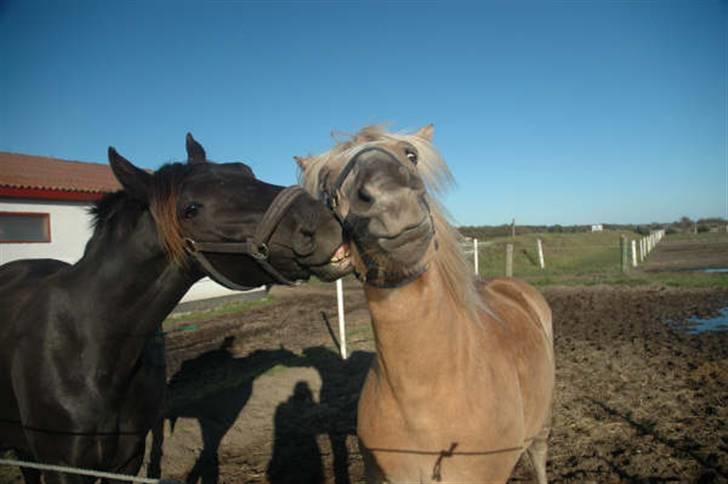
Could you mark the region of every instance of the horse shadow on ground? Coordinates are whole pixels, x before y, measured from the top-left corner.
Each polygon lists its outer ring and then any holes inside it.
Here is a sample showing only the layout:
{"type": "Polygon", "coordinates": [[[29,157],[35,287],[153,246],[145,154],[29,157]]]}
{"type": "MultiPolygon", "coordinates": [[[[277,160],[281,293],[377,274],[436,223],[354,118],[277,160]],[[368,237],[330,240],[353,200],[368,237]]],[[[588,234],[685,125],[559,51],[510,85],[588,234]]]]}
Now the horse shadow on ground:
{"type": "MultiPolygon", "coordinates": [[[[296,383],[288,400],[277,407],[274,419],[274,450],[267,469],[267,478],[275,484],[320,482],[323,477],[321,454],[316,438],[323,434],[330,438],[336,484],[348,484],[348,451],[346,445],[347,436],[356,433],[356,404],[373,353],[356,351],[345,361],[333,350],[320,346],[306,348],[301,356],[283,348],[272,350],[257,350],[244,357],[234,357],[230,351],[235,338],[229,336],[220,347],[185,362],[169,381],[166,417],[173,431],[176,420],[182,417],[198,420],[202,435],[202,451],[185,479],[187,483],[215,484],[219,481],[218,453],[221,441],[234,424],[252,395],[254,380],[275,366],[316,368],[322,381],[318,404],[307,382],[301,381],[296,383]]],[[[153,436],[148,475],[159,476],[161,468],[164,421],[151,432],[153,436]]]]}

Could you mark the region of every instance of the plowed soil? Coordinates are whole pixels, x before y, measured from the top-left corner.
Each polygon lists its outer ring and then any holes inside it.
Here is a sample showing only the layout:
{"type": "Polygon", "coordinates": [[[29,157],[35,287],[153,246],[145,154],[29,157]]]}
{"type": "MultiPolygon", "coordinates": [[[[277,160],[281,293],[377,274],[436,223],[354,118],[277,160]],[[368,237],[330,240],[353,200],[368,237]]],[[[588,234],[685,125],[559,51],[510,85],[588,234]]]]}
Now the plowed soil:
{"type": "MultiPolygon", "coordinates": [[[[346,300],[349,358],[341,361],[325,321],[329,319],[336,327],[336,300],[333,286],[311,285],[298,288],[273,289],[275,303],[236,317],[226,317],[202,323],[196,333],[173,332],[168,335],[169,405],[161,463],[163,476],[195,482],[337,482],[362,482],[363,468],[355,439],[356,401],[374,350],[363,292],[355,281],[347,283],[346,300]]],[[[727,290],[595,287],[591,288],[551,288],[544,292],[553,308],[557,362],[557,387],[548,471],[551,481],[667,480],[712,482],[728,480],[728,332],[687,335],[684,321],[695,316],[711,316],[728,304],[727,290]]],[[[513,474],[512,481],[531,480],[530,466],[524,458],[513,474]]]]}

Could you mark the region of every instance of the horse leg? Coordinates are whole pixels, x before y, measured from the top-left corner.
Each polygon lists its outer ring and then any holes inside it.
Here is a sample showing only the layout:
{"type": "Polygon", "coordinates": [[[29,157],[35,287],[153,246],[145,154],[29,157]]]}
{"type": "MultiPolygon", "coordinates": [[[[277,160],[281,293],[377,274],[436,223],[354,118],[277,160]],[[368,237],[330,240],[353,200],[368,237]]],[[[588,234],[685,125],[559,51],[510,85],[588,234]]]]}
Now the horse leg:
{"type": "MultiPolygon", "coordinates": [[[[141,444],[136,445],[135,448],[128,461],[112,470],[113,473],[121,474],[129,476],[137,476],[142,466],[144,457],[145,443],[142,439],[141,444]]],[[[129,482],[126,480],[104,479],[100,482],[103,484],[125,484],[129,482]]]]}
{"type": "Polygon", "coordinates": [[[44,472],[43,475],[44,482],[47,484],[91,484],[96,481],[94,478],[65,473],[51,472],[44,472]]]}
{"type": "MultiPolygon", "coordinates": [[[[30,468],[24,467],[20,467],[20,469],[26,484],[42,484],[41,477],[41,471],[37,469],[30,468]]],[[[31,454],[18,451],[15,452],[19,460],[30,462],[35,462],[35,460],[31,454]]]]}
{"type": "Polygon", "coordinates": [[[164,419],[162,416],[152,428],[152,442],[150,452],[150,460],[147,469],[147,476],[151,478],[159,478],[161,475],[161,464],[163,456],[164,436],[164,419]]]}
{"type": "Polygon", "coordinates": [[[548,444],[547,440],[550,432],[550,423],[548,420],[542,429],[534,438],[527,450],[527,454],[534,470],[538,484],[546,484],[548,481],[546,471],[548,444]]]}
{"type": "Polygon", "coordinates": [[[24,480],[26,484],[42,484],[41,477],[41,471],[34,469],[22,467],[21,470],[24,480]]]}

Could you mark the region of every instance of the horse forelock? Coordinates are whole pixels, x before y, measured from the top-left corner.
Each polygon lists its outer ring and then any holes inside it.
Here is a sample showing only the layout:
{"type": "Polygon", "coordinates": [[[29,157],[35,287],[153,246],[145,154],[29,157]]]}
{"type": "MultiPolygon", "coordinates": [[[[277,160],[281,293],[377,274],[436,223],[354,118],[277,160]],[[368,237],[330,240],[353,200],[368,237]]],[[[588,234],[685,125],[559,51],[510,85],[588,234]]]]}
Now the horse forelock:
{"type": "Polygon", "coordinates": [[[187,164],[177,163],[171,163],[163,166],[155,173],[150,200],[150,210],[155,220],[161,244],[171,260],[181,266],[185,266],[187,260],[185,247],[177,207],[180,186],[188,169],[187,164]]]}
{"type": "Polygon", "coordinates": [[[160,243],[170,259],[181,265],[186,264],[185,247],[177,210],[178,190],[186,170],[185,165],[180,163],[172,163],[164,166],[154,174],[148,205],[129,196],[127,192],[122,190],[108,194],[94,204],[90,210],[93,220],[92,224],[96,233],[112,224],[123,231],[130,230],[147,206],[155,221],[160,243]]]}
{"type": "Polygon", "coordinates": [[[320,197],[320,181],[329,173],[336,175],[353,156],[364,148],[400,141],[408,142],[418,150],[417,172],[427,186],[427,195],[433,221],[438,248],[431,262],[436,264],[443,278],[448,295],[452,299],[469,314],[475,318],[482,311],[488,311],[485,303],[479,295],[472,269],[461,248],[462,235],[454,227],[450,221],[451,217],[439,202],[439,196],[443,194],[455,183],[447,164],[430,141],[414,134],[388,132],[380,125],[366,127],[347,139],[339,141],[330,151],[305,159],[305,168],[299,170],[299,180],[305,190],[315,197],[320,197]]]}

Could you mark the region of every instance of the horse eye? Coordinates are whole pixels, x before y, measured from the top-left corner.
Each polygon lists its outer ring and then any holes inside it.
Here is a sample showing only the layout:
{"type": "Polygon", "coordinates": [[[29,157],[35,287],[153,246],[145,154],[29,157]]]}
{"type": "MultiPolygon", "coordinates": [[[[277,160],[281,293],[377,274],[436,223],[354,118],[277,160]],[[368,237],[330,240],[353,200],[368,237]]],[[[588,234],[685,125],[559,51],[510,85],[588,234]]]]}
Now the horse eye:
{"type": "Polygon", "coordinates": [[[405,152],[406,157],[414,164],[416,165],[418,161],[417,153],[415,151],[407,149],[405,152]]]}
{"type": "Polygon", "coordinates": [[[192,202],[185,207],[183,211],[183,216],[185,219],[189,219],[193,218],[197,216],[202,205],[196,202],[192,202]]]}

